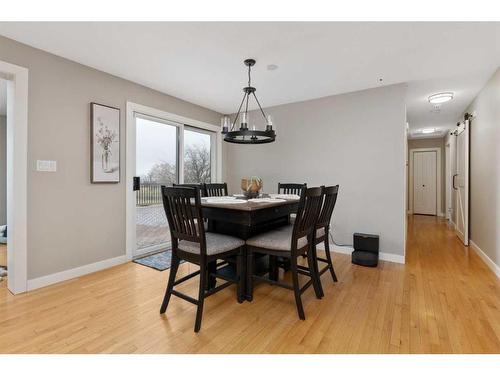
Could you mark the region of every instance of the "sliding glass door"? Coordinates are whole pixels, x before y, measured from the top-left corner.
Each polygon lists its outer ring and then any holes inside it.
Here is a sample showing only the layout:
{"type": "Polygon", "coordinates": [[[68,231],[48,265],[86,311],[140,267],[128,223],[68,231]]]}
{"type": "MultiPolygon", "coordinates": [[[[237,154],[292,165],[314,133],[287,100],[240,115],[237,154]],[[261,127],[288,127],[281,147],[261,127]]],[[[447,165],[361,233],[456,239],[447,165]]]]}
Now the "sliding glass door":
{"type": "Polygon", "coordinates": [[[137,250],[135,256],[168,247],[170,243],[170,235],[164,210],[162,204],[161,185],[171,186],[179,181],[179,167],[178,158],[179,144],[178,140],[180,130],[177,124],[146,117],[136,116],[136,186],[136,234],[137,250]]]}
{"type": "Polygon", "coordinates": [[[216,180],[217,164],[216,166],[217,133],[176,122],[135,112],[134,117],[135,154],[134,187],[134,235],[132,256],[137,257],[145,254],[163,250],[170,247],[170,234],[162,202],[161,191],[161,185],[171,186],[175,183],[208,183],[216,180]]]}

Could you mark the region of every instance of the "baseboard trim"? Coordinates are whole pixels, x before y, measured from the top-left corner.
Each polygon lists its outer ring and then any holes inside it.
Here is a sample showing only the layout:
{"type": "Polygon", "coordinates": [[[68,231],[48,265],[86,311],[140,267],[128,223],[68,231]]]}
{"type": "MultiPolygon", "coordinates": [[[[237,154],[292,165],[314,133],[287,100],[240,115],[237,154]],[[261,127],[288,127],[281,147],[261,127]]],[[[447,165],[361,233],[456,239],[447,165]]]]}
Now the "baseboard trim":
{"type": "Polygon", "coordinates": [[[127,262],[128,260],[126,254],[118,257],[108,259],[94,263],[67,270],[33,279],[27,280],[27,290],[29,291],[75,278],[92,273],[127,262]]]}
{"type": "MultiPolygon", "coordinates": [[[[405,264],[405,256],[390,253],[380,252],[379,255],[379,259],[383,261],[393,262],[394,263],[405,264]]],[[[348,247],[333,245],[332,250],[334,252],[344,254],[349,254],[349,255],[355,250],[351,247],[348,247]]]]}
{"type": "Polygon", "coordinates": [[[500,266],[499,266],[493,262],[494,261],[485,254],[479,247],[479,246],[469,239],[469,242],[470,246],[476,253],[493,272],[497,277],[498,278],[500,278],[500,266]]]}

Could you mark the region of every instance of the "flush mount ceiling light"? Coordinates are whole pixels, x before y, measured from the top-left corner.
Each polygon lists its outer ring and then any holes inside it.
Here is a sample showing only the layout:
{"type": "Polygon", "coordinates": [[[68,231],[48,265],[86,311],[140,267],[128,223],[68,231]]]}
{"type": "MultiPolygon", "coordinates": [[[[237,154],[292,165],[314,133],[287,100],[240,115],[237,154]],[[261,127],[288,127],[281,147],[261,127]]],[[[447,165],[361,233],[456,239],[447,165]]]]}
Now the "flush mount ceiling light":
{"type": "Polygon", "coordinates": [[[222,129],[222,134],[224,134],[224,141],[231,143],[246,144],[258,144],[274,142],[276,137],[276,133],[273,129],[273,121],[271,116],[266,116],[255,94],[256,88],[251,86],[251,67],[257,62],[253,59],[247,59],[243,62],[248,68],[248,86],[243,87],[244,95],[236,115],[232,123],[230,121],[229,116],[224,116],[221,121],[222,129]],[[254,124],[251,131],[248,127],[249,120],[248,109],[249,98],[251,94],[254,98],[266,123],[266,127],[265,130],[257,130],[254,124]],[[235,125],[241,116],[240,128],[235,130],[235,125]],[[245,111],[240,114],[242,107],[245,102],[245,111]]]}
{"type": "Polygon", "coordinates": [[[432,95],[428,97],[428,101],[432,104],[441,104],[449,101],[453,99],[455,93],[451,92],[443,92],[441,93],[437,93],[432,95]]]}
{"type": "Polygon", "coordinates": [[[423,134],[431,134],[435,132],[437,130],[434,128],[425,128],[427,129],[422,129],[421,132],[423,134]]]}

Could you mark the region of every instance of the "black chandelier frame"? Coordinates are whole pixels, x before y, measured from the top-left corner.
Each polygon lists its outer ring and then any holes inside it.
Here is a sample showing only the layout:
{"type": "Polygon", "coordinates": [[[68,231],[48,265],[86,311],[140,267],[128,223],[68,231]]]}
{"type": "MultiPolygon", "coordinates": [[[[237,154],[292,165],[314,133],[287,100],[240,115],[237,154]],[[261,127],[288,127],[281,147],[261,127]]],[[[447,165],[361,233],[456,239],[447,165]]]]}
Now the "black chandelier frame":
{"type": "Polygon", "coordinates": [[[231,143],[244,144],[261,144],[275,142],[276,134],[271,124],[267,123],[267,118],[265,113],[261,106],[259,101],[255,93],[257,89],[251,85],[251,67],[255,65],[256,61],[253,59],[247,59],[243,62],[248,68],[248,85],[243,88],[244,95],[230,129],[225,132],[223,130],[224,137],[224,141],[231,143]],[[243,105],[245,103],[245,118],[248,118],[248,109],[249,99],[251,95],[253,96],[267,125],[265,130],[250,130],[247,123],[242,123],[239,129],[235,130],[235,126],[240,116],[243,105]]]}

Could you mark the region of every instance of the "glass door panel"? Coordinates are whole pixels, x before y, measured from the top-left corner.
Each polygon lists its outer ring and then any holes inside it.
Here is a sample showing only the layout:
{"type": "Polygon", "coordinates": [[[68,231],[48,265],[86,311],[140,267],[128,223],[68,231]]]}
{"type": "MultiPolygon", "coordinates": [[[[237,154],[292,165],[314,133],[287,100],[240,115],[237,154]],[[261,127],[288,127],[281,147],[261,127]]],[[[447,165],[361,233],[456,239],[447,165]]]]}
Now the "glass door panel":
{"type": "Polygon", "coordinates": [[[178,181],[178,126],[161,121],[147,118],[136,117],[136,176],[140,177],[139,190],[136,191],[136,236],[137,248],[135,256],[169,247],[170,243],[170,234],[167,221],[162,203],[161,192],[161,185],[170,186],[178,181]]]}
{"type": "Polygon", "coordinates": [[[213,164],[213,146],[212,148],[214,134],[210,132],[191,128],[185,128],[184,133],[184,183],[211,183],[214,171],[213,164]]]}

